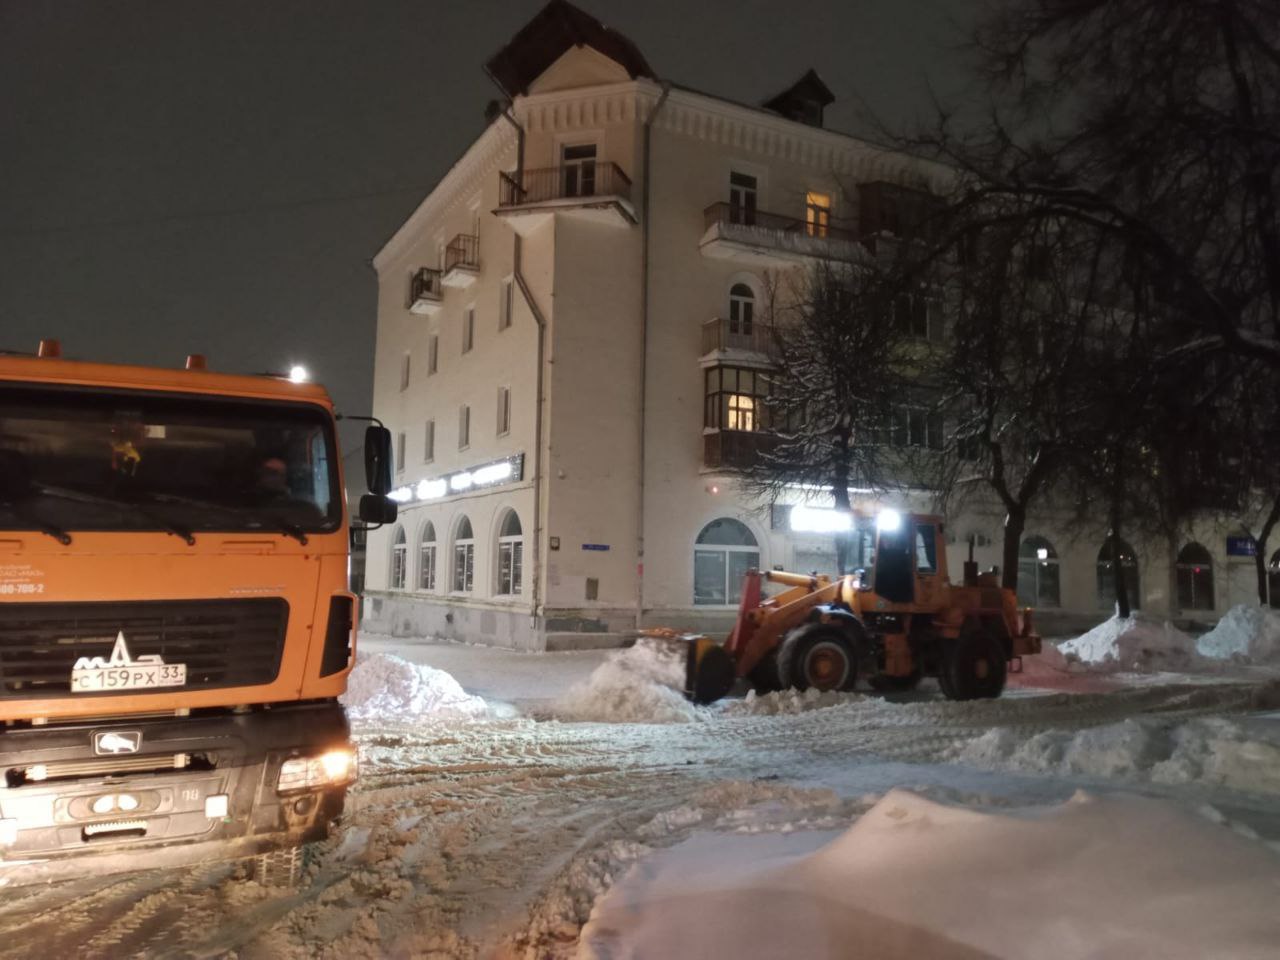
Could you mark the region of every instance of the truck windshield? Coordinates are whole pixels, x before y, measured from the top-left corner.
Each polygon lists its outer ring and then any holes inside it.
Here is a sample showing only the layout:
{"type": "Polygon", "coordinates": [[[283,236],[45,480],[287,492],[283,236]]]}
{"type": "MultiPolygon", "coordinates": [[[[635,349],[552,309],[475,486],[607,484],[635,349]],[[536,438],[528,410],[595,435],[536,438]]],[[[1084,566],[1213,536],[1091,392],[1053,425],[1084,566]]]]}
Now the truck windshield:
{"type": "Polygon", "coordinates": [[[55,388],[0,384],[0,530],[87,531],[252,531],[297,534],[337,530],[341,520],[341,500],[331,415],[317,405],[89,388],[55,388]]]}

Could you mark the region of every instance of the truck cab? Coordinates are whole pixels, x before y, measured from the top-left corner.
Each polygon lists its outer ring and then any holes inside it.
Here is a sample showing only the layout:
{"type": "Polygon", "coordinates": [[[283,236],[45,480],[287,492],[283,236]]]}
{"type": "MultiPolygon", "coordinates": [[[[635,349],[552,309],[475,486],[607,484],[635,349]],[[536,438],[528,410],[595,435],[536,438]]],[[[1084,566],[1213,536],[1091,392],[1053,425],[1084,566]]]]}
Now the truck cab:
{"type": "MultiPolygon", "coordinates": [[[[71,361],[50,350],[40,357],[0,356],[0,884],[231,857],[252,857],[322,838],[341,812],[358,764],[340,702],[355,653],[356,603],[348,587],[348,520],[332,402],[320,386],[277,378],[212,373],[198,365],[173,370],[71,361]]],[[[393,515],[394,506],[377,494],[369,512],[393,515]]],[[[390,476],[385,459],[375,473],[390,476]]]]}

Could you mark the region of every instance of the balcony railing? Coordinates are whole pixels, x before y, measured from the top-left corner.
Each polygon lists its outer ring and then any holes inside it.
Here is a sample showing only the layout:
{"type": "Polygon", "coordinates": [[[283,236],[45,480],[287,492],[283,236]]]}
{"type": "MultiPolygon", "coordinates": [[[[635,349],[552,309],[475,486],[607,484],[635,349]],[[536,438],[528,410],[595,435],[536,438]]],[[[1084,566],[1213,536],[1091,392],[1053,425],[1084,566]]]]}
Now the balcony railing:
{"type": "Polygon", "coordinates": [[[706,355],[717,351],[734,349],[770,355],[775,354],[774,333],[772,326],[758,321],[748,323],[734,322],[726,318],[717,318],[703,322],[702,328],[701,355],[706,355]]]}
{"type": "Polygon", "coordinates": [[[409,309],[415,312],[427,312],[432,305],[439,303],[442,298],[441,274],[439,270],[428,268],[422,268],[411,276],[411,282],[409,298],[409,309]]]}
{"type": "Polygon", "coordinates": [[[478,236],[459,233],[445,248],[443,273],[447,274],[456,268],[461,268],[473,270],[479,270],[478,253],[478,236]]]}
{"type": "Polygon", "coordinates": [[[772,450],[777,441],[775,435],[762,431],[719,430],[715,432],[704,434],[704,464],[706,468],[733,469],[746,469],[758,462],[761,454],[772,450]]]}
{"type": "Polygon", "coordinates": [[[524,170],[519,183],[513,174],[501,173],[499,207],[515,207],[533,204],[575,199],[620,198],[630,201],[632,188],[631,179],[613,162],[596,161],[591,163],[528,170],[524,170]]]}
{"type": "Polygon", "coordinates": [[[854,231],[825,224],[813,223],[806,220],[732,205],[727,202],[716,202],[704,209],[704,228],[708,229],[717,224],[741,228],[754,228],[760,232],[807,236],[814,238],[856,242],[859,238],[854,231]]]}

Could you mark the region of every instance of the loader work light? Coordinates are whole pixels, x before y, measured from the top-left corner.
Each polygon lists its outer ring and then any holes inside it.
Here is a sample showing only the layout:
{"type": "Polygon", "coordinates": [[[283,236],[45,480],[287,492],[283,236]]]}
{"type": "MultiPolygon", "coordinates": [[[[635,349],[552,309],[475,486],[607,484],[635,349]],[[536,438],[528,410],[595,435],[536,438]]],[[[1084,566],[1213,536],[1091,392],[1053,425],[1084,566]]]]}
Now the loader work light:
{"type": "Polygon", "coordinates": [[[901,528],[901,516],[899,512],[889,508],[885,508],[878,514],[876,522],[877,529],[883,532],[894,532],[901,528]]]}
{"type": "Polygon", "coordinates": [[[833,533],[849,531],[852,527],[853,519],[849,513],[828,508],[819,508],[797,505],[791,509],[789,519],[790,529],[794,532],[833,533]]]}

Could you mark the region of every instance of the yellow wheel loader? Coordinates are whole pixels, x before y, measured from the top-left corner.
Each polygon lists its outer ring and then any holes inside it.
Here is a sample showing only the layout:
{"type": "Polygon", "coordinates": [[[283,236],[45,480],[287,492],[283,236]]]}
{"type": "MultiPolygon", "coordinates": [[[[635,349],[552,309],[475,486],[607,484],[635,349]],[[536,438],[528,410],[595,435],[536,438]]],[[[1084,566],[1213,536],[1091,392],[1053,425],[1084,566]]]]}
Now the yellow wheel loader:
{"type": "Polygon", "coordinates": [[[1015,592],[1001,587],[994,572],[979,574],[972,558],[964,564],[964,584],[952,584],[948,579],[943,519],[927,515],[902,515],[886,509],[878,517],[872,570],[836,578],[774,571],[749,571],[745,576],[736,623],[724,644],[704,636],[688,636],[687,697],[698,703],[710,703],[726,695],[739,679],[748,679],[759,693],[783,689],[853,690],[861,672],[872,688],[888,692],[912,689],[924,677],[936,677],[944,694],[953,701],[999,697],[1010,665],[1040,651],[1040,638],[1033,630],[1031,609],[1017,607],[1015,592]],[[786,588],[765,598],[765,581],[786,588]]]}

